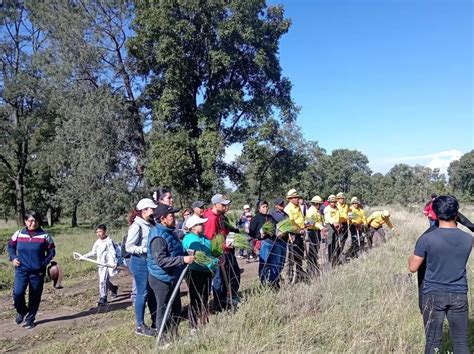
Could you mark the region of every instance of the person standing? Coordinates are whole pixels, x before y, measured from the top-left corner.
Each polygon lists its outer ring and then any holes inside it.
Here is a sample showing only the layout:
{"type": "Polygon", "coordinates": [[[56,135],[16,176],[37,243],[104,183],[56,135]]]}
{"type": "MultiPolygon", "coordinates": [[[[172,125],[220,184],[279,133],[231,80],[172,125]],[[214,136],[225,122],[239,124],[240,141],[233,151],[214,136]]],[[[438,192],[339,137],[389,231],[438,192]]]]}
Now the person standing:
{"type": "Polygon", "coordinates": [[[192,263],[186,276],[186,280],[189,290],[190,304],[188,307],[188,318],[190,327],[194,329],[198,327],[198,323],[205,324],[209,322],[209,297],[213,274],[218,265],[218,259],[212,257],[211,250],[211,242],[205,237],[203,224],[208,220],[194,215],[186,221],[186,227],[188,231],[183,240],[183,246],[185,250],[193,254],[197,251],[203,252],[207,256],[212,259],[212,263],[206,266],[194,263],[192,263]]]}
{"type": "Polygon", "coordinates": [[[327,200],[328,204],[324,210],[324,220],[326,225],[328,229],[327,241],[328,255],[328,260],[333,267],[337,264],[338,258],[336,250],[341,248],[339,234],[340,228],[339,219],[340,221],[339,211],[336,205],[336,195],[329,195],[327,200]]]}
{"type": "Polygon", "coordinates": [[[304,279],[304,272],[302,267],[304,256],[304,243],[303,236],[305,232],[305,223],[303,214],[300,207],[299,200],[301,198],[296,189],[291,189],[287,194],[288,203],[284,210],[290,220],[301,229],[301,233],[297,234],[288,234],[288,276],[289,282],[293,282],[295,283],[304,279]]]}
{"type": "Polygon", "coordinates": [[[136,289],[135,307],[134,305],[136,328],[135,333],[139,335],[150,336],[154,336],[156,332],[156,304],[155,297],[148,281],[147,254],[148,237],[150,230],[155,224],[153,217],[154,209],[158,207],[152,200],[148,198],[141,199],[129,216],[129,226],[125,248],[127,252],[131,254],[129,268],[135,281],[136,289]],[[151,317],[151,328],[146,325],[144,320],[145,306],[147,303],[151,317]]]}
{"type": "Polygon", "coordinates": [[[346,259],[346,251],[349,247],[348,245],[346,248],[346,242],[349,237],[349,207],[346,203],[345,199],[345,195],[343,192],[339,192],[336,197],[337,202],[336,205],[339,212],[339,223],[340,227],[339,231],[340,243],[340,249],[338,246],[336,249],[338,259],[342,253],[346,259]]]}
{"type": "MultiPolygon", "coordinates": [[[[238,290],[240,286],[240,268],[235,255],[235,249],[228,245],[224,246],[223,262],[216,271],[212,284],[213,296],[213,307],[215,311],[221,311],[230,307],[239,302],[238,290]],[[231,288],[227,289],[227,284],[231,288]]],[[[206,237],[211,241],[218,234],[222,234],[225,238],[229,232],[225,225],[224,215],[231,201],[227,199],[221,194],[215,194],[211,200],[212,208],[205,210],[204,217],[208,219],[204,226],[204,232],[206,237]]]]}
{"type": "Polygon", "coordinates": [[[351,205],[349,213],[350,231],[352,240],[351,249],[351,257],[357,257],[360,250],[364,248],[364,241],[365,241],[363,237],[367,222],[365,214],[363,209],[361,208],[360,203],[357,197],[353,197],[351,200],[351,205]]]}
{"type": "Polygon", "coordinates": [[[24,222],[26,227],[14,233],[8,243],[7,249],[9,258],[15,268],[13,296],[14,306],[17,312],[15,322],[19,325],[25,320],[25,328],[30,329],[36,326],[35,322],[36,316],[41,300],[43,289],[46,270],[47,266],[55,256],[55,245],[51,236],[41,228],[42,219],[40,214],[35,211],[29,211],[25,213],[24,222]],[[28,287],[29,294],[29,301],[27,306],[25,299],[25,294],[28,287]]]}
{"type": "Polygon", "coordinates": [[[459,207],[458,201],[453,196],[439,196],[433,203],[433,209],[437,216],[439,226],[425,233],[418,239],[413,254],[409,257],[408,266],[410,272],[417,272],[422,264],[426,261],[426,271],[424,278],[422,292],[422,312],[426,338],[425,353],[439,353],[443,335],[443,323],[446,316],[449,323],[449,331],[455,354],[469,353],[468,342],[468,325],[469,321],[468,304],[468,286],[466,274],[466,267],[473,245],[473,237],[469,234],[458,229],[456,223],[459,207]]]}
{"type": "Polygon", "coordinates": [[[387,225],[392,231],[396,231],[396,227],[392,223],[390,219],[390,213],[388,210],[376,211],[371,214],[367,219],[367,224],[369,229],[368,234],[369,247],[372,248],[374,239],[377,235],[383,243],[386,242],[385,233],[383,228],[383,224],[387,224],[387,225]]]}
{"type": "Polygon", "coordinates": [[[285,201],[283,198],[279,197],[275,199],[274,204],[274,208],[271,212],[270,215],[274,218],[277,223],[287,218],[288,218],[288,216],[284,210],[285,206],[285,201]]]}
{"type": "Polygon", "coordinates": [[[154,217],[157,223],[149,232],[147,243],[147,266],[148,280],[156,300],[156,325],[159,329],[164,320],[166,321],[165,328],[167,333],[171,335],[176,335],[177,333],[181,312],[181,303],[180,296],[175,297],[172,304],[170,318],[166,320],[164,317],[167,306],[171,299],[171,295],[175,287],[180,285],[177,282],[186,265],[194,262],[195,257],[186,254],[182,244],[180,240],[174,232],[175,226],[175,214],[177,210],[165,204],[159,204],[154,211],[154,217]]]}
{"type": "Polygon", "coordinates": [[[305,219],[306,221],[307,237],[306,241],[307,247],[306,246],[307,258],[307,271],[310,276],[314,276],[319,273],[318,258],[319,249],[321,241],[321,231],[323,228],[323,218],[319,211],[320,207],[323,202],[322,198],[319,196],[315,196],[310,200],[311,206],[307,211],[305,219]]]}
{"type": "Polygon", "coordinates": [[[203,216],[204,209],[205,203],[201,201],[194,201],[192,205],[193,215],[196,215],[197,217],[202,218],[203,216]]]}
{"type": "MultiPolygon", "coordinates": [[[[94,244],[91,251],[83,255],[84,258],[96,257],[97,262],[104,264],[117,266],[117,261],[115,245],[112,240],[107,234],[107,228],[105,224],[99,224],[96,229],[96,234],[98,238],[94,244]]],[[[107,304],[107,296],[109,290],[113,298],[117,297],[118,287],[110,281],[110,277],[115,276],[117,271],[113,268],[97,265],[99,280],[99,291],[100,297],[98,303],[99,306],[107,304]]]]}

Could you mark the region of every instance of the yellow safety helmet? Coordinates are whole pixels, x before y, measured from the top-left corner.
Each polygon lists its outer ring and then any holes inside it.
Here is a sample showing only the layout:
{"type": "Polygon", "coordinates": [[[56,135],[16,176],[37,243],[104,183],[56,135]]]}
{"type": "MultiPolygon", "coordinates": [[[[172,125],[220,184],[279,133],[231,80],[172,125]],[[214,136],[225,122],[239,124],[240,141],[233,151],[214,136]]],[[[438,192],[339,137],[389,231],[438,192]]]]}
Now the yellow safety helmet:
{"type": "Polygon", "coordinates": [[[351,200],[351,204],[360,204],[360,203],[357,197],[353,197],[351,200]]]}

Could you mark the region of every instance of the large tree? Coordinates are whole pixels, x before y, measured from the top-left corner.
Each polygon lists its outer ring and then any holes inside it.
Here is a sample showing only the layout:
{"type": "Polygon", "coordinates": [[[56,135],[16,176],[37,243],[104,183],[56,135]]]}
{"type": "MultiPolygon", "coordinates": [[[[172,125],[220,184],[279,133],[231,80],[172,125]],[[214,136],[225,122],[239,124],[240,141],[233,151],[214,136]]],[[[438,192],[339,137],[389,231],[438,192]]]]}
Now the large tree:
{"type": "Polygon", "coordinates": [[[458,161],[453,161],[450,165],[448,169],[449,179],[449,183],[454,193],[461,198],[465,200],[470,202],[474,201],[474,150],[473,150],[463,155],[458,161]]]}
{"type": "Polygon", "coordinates": [[[152,148],[149,157],[148,177],[151,183],[171,186],[174,190],[188,198],[193,194],[204,196],[221,185],[222,179],[228,170],[223,158],[225,148],[236,142],[244,142],[252,131],[274,119],[274,113],[279,112],[278,121],[288,122],[295,120],[296,108],[290,96],[291,85],[288,79],[282,76],[278,55],[279,40],[289,29],[290,21],[284,18],[282,6],[266,6],[265,1],[257,0],[206,1],[202,0],[175,0],[166,2],[138,1],[133,29],[136,35],[128,42],[128,47],[136,60],[137,70],[148,77],[144,99],[153,111],[153,126],[151,136],[152,148]]]}

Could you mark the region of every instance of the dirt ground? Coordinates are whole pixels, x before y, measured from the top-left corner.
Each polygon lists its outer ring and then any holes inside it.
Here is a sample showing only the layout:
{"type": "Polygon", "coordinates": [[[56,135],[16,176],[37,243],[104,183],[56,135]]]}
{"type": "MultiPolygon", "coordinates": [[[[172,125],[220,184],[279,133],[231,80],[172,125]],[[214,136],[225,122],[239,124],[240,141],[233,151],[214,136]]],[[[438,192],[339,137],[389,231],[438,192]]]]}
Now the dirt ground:
{"type": "MultiPolygon", "coordinates": [[[[0,352],[6,352],[27,350],[39,343],[43,343],[48,339],[56,341],[61,340],[66,340],[79,331],[88,328],[94,328],[98,330],[115,326],[120,323],[112,313],[121,310],[134,311],[130,298],[131,288],[131,276],[124,271],[112,279],[119,287],[118,297],[114,299],[109,298],[109,305],[97,308],[98,292],[98,280],[96,274],[76,282],[64,280],[62,289],[54,289],[51,283],[46,283],[41,304],[36,320],[37,326],[28,330],[15,323],[15,312],[10,294],[3,293],[0,299],[0,352]]],[[[249,287],[257,278],[258,262],[254,261],[250,262],[240,259],[239,264],[243,272],[241,290],[249,287]]],[[[184,281],[181,286],[181,293],[183,305],[187,303],[187,287],[184,281]]]]}

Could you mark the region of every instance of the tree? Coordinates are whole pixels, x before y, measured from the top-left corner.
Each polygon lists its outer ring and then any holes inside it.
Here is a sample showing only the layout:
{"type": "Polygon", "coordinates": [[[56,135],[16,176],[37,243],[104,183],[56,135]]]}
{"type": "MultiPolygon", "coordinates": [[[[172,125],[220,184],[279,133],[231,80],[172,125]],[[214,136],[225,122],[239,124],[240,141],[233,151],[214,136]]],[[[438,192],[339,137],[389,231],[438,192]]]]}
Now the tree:
{"type": "Polygon", "coordinates": [[[138,72],[149,77],[143,98],[149,109],[153,110],[153,127],[150,137],[152,145],[147,176],[151,184],[166,184],[179,194],[185,195],[208,196],[214,190],[222,186],[222,180],[230,169],[223,160],[224,149],[235,142],[244,142],[253,131],[273,120],[273,113],[279,112],[279,119],[284,122],[294,121],[297,110],[290,96],[291,85],[288,79],[282,76],[278,56],[278,46],[281,36],[288,31],[290,21],[284,18],[282,6],[266,6],[263,0],[204,1],[200,0],[186,1],[175,0],[164,2],[141,1],[137,3],[137,10],[133,28],[136,34],[129,40],[128,47],[136,62],[138,72]]]}
{"type": "Polygon", "coordinates": [[[0,45],[1,76],[0,87],[1,92],[0,105],[0,166],[14,186],[15,192],[15,209],[18,223],[22,224],[25,211],[25,181],[29,163],[36,158],[38,151],[46,140],[46,136],[39,138],[44,132],[44,127],[49,124],[50,118],[47,113],[47,93],[41,87],[42,70],[37,64],[36,60],[41,54],[46,39],[43,32],[31,23],[28,10],[21,1],[9,1],[4,3],[0,17],[1,24],[0,45]]]}
{"type": "Polygon", "coordinates": [[[473,150],[461,156],[460,160],[451,162],[451,163],[448,169],[449,181],[449,185],[451,186],[453,193],[462,199],[470,202],[474,202],[474,150],[473,150]]]}

